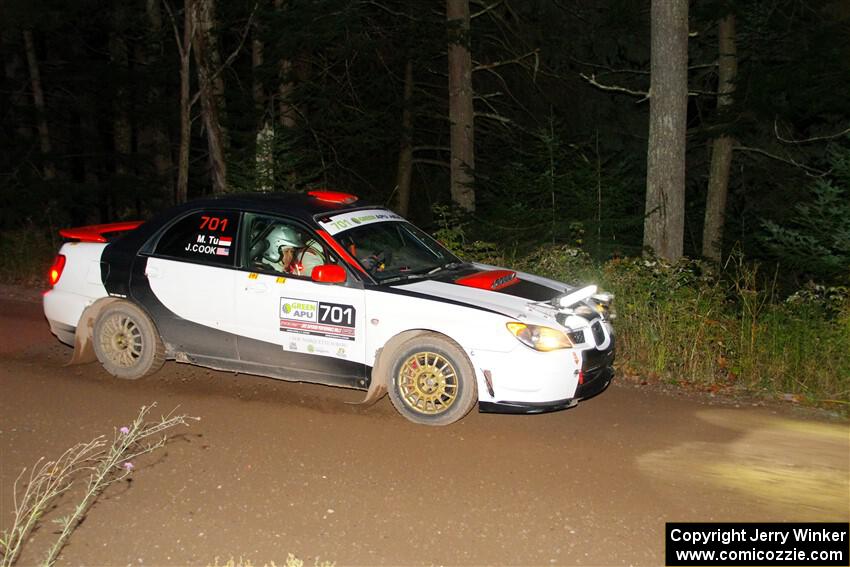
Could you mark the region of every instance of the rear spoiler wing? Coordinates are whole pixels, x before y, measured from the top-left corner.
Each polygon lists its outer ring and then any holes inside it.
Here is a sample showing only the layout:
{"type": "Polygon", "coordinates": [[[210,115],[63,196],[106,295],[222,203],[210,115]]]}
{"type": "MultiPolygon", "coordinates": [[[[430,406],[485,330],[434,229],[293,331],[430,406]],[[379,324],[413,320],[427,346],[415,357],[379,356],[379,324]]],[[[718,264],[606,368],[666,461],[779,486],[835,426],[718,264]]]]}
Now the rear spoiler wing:
{"type": "Polygon", "coordinates": [[[62,229],[58,232],[63,238],[85,242],[95,242],[106,243],[111,239],[124,233],[134,230],[145,221],[125,221],[121,222],[92,225],[72,228],[62,229]]]}

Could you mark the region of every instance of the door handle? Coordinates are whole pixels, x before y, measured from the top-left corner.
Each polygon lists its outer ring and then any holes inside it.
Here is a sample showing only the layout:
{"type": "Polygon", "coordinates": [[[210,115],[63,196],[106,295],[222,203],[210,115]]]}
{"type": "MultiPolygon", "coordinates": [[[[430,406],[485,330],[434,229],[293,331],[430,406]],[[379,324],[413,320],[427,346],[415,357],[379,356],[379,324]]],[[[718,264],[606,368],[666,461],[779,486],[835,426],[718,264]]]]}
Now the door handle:
{"type": "Polygon", "coordinates": [[[259,282],[261,283],[251,283],[246,286],[246,291],[253,293],[263,293],[266,291],[267,287],[265,283],[259,282]]]}
{"type": "Polygon", "coordinates": [[[161,274],[158,268],[150,266],[146,268],[146,276],[149,278],[156,278],[160,277],[161,274]]]}

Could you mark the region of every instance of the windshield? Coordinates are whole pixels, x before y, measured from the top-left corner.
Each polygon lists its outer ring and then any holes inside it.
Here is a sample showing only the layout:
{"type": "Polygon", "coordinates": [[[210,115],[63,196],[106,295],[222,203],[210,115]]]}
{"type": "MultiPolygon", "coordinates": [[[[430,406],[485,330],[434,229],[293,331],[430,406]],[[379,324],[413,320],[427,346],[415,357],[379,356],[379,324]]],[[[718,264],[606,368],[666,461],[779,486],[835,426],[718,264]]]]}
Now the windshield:
{"type": "Polygon", "coordinates": [[[422,277],[459,263],[459,259],[423,231],[406,222],[386,221],[360,225],[337,233],[334,237],[359,263],[379,283],[422,277]]]}

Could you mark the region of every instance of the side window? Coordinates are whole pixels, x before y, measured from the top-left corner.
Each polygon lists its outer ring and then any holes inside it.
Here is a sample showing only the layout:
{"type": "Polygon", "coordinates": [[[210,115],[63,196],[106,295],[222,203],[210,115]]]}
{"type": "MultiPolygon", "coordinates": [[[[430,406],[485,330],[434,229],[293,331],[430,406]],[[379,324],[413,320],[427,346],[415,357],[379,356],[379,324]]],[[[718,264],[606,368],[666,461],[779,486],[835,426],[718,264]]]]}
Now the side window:
{"type": "Polygon", "coordinates": [[[246,268],[258,271],[309,277],[314,267],[326,263],[328,256],[322,244],[308,231],[295,223],[283,219],[258,215],[246,214],[245,247],[243,254],[246,268]]]}
{"type": "Polygon", "coordinates": [[[232,211],[200,211],[189,215],[170,227],[161,237],[156,247],[155,254],[192,261],[229,266],[234,264],[239,213],[232,211]]]}

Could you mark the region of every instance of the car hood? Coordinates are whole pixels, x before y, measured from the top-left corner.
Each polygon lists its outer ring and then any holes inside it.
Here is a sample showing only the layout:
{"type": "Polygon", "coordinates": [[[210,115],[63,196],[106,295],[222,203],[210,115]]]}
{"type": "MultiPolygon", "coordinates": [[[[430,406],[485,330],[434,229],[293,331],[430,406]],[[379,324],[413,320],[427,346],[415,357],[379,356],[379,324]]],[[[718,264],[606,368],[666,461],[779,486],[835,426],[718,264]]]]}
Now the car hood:
{"type": "MultiPolygon", "coordinates": [[[[468,284],[470,277],[485,274],[489,271],[498,271],[497,277],[504,277],[504,269],[483,265],[474,265],[475,270],[460,275],[454,274],[434,279],[420,280],[392,287],[407,292],[432,297],[436,300],[457,303],[490,310],[512,318],[528,318],[531,311],[530,305],[550,300],[557,296],[575,290],[570,286],[556,281],[526,273],[510,271],[516,274],[516,283],[496,289],[487,289],[468,284]]],[[[538,309],[533,311],[542,315],[538,309]]]]}

